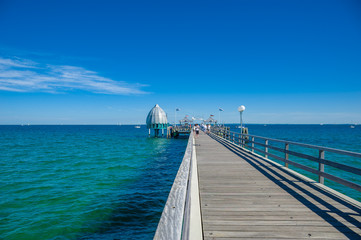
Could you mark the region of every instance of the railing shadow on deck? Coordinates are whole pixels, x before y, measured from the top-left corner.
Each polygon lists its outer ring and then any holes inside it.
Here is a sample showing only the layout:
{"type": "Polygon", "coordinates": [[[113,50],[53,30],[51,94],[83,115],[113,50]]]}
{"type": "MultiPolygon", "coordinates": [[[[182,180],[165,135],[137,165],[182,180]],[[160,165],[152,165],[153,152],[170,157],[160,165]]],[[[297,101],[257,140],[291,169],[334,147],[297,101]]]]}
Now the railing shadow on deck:
{"type": "Polygon", "coordinates": [[[246,161],[261,173],[284,190],[304,205],[338,230],[343,234],[350,239],[361,239],[361,236],[336,218],[329,214],[331,212],[336,214],[358,228],[361,228],[361,222],[351,216],[353,215],[361,216],[361,209],[348,201],[337,196],[331,192],[329,192],[322,188],[317,187],[314,183],[305,181],[305,180],[295,175],[274,163],[270,160],[265,160],[260,156],[255,155],[232,143],[214,134],[207,134],[212,138],[237,155],[246,161]],[[287,178],[268,166],[270,164],[287,175],[291,176],[309,187],[334,200],[357,213],[346,213],[322,199],[322,198],[307,190],[298,185],[297,183],[288,179],[287,178]],[[315,200],[316,202],[329,209],[330,210],[324,210],[294,190],[287,186],[284,182],[286,182],[309,197],[315,200]],[[277,176],[280,180],[273,176],[277,176]]]}

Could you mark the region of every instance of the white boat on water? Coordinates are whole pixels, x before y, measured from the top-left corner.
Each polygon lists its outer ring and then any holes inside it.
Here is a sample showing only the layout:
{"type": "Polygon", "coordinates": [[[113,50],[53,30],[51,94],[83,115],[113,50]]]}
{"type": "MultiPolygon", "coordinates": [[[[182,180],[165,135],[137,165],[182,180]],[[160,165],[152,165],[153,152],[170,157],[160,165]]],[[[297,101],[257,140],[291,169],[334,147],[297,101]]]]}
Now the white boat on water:
{"type": "Polygon", "coordinates": [[[136,128],[140,128],[142,127],[138,125],[136,126],[134,127],[136,128]]]}

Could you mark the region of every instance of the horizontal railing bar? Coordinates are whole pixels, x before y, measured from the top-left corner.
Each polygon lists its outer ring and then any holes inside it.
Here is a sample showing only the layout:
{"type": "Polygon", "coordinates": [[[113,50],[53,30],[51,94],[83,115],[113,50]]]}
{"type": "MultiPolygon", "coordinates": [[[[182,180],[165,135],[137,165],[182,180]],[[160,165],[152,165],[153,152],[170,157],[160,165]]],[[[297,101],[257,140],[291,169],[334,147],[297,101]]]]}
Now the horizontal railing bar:
{"type": "MultiPolygon", "coordinates": [[[[272,157],[283,162],[289,163],[290,164],[294,166],[304,170],[312,173],[317,175],[321,173],[318,170],[295,162],[288,160],[285,159],[273,154],[268,152],[267,154],[271,157],[272,157]]],[[[260,152],[265,154],[266,152],[260,149],[253,147],[254,148],[250,147],[253,149],[260,152]]]]}
{"type": "Polygon", "coordinates": [[[338,163],[324,159],[320,159],[320,161],[319,162],[335,168],[352,173],[357,175],[361,175],[361,169],[359,168],[354,167],[339,163],[338,163]]]}
{"type": "MultiPolygon", "coordinates": [[[[318,170],[289,160],[287,160],[278,156],[268,152],[268,154],[269,156],[274,158],[283,162],[285,162],[296,167],[312,173],[318,175],[320,175],[328,179],[338,183],[356,190],[361,191],[361,185],[348,181],[333,175],[323,172],[318,171],[318,170]]],[[[252,148],[263,153],[267,153],[264,151],[256,148],[252,148]]]]}
{"type": "Polygon", "coordinates": [[[251,149],[253,149],[262,153],[266,153],[266,152],[262,150],[255,147],[251,147],[251,149]]]}
{"type": "MultiPolygon", "coordinates": [[[[252,142],[254,143],[258,145],[266,147],[266,146],[271,149],[276,150],[283,153],[287,153],[295,156],[303,158],[320,163],[321,162],[320,159],[309,155],[296,152],[277,147],[271,145],[267,145],[257,142],[252,142]]],[[[350,166],[345,165],[345,166],[350,167],[350,166]]],[[[249,141],[251,142],[253,141],[249,141]]],[[[352,166],[351,168],[353,168],[352,166]]],[[[360,170],[361,172],[361,169],[360,170]]]]}
{"type": "Polygon", "coordinates": [[[345,171],[358,175],[361,175],[361,168],[359,168],[343,164],[328,160],[324,159],[320,159],[309,155],[287,150],[273,146],[269,145],[266,145],[262,143],[251,141],[248,142],[254,143],[261,146],[266,147],[266,146],[271,149],[276,150],[281,152],[290,154],[294,156],[299,157],[313,161],[318,163],[322,163],[328,166],[329,166],[345,171]]]}
{"type": "MultiPolygon", "coordinates": [[[[276,142],[286,143],[292,145],[296,145],[308,148],[311,148],[319,150],[341,154],[350,156],[355,157],[361,158],[361,153],[359,153],[343,150],[325,147],[314,145],[301,143],[284,140],[275,139],[271,138],[263,137],[255,135],[246,134],[242,134],[245,138],[245,136],[253,137],[257,138],[271,141],[276,142]]],[[[231,133],[235,133],[238,135],[242,135],[240,134],[242,133],[233,132],[231,133]]]]}
{"type": "MultiPolygon", "coordinates": [[[[283,162],[289,163],[290,164],[296,167],[304,170],[315,174],[318,175],[320,174],[320,170],[319,172],[318,170],[295,162],[288,160],[287,160],[278,156],[268,152],[269,153],[267,153],[269,157],[272,157],[283,162]]],[[[267,152],[260,150],[256,150],[261,152],[263,153],[265,153],[267,152]]]]}
{"type": "MultiPolygon", "coordinates": [[[[361,192],[361,185],[324,172],[317,169],[312,168],[278,156],[269,152],[260,149],[253,146],[246,146],[250,149],[268,155],[268,156],[283,162],[293,165],[293,166],[325,178],[353,189],[361,192]]],[[[301,158],[306,159],[323,164],[340,169],[341,170],[356,174],[361,176],[361,169],[332,161],[324,159],[317,158],[306,154],[296,152],[273,146],[259,142],[253,141],[248,139],[247,142],[272,149],[281,152],[293,155],[301,158]]],[[[232,133],[238,134],[238,142],[245,141],[244,137],[247,136],[271,141],[285,143],[285,144],[296,145],[316,149],[320,151],[325,151],[332,152],[345,155],[357,157],[361,157],[361,154],[352,152],[335,149],[300,143],[281,140],[267,138],[254,135],[242,134],[243,138],[242,140],[239,133],[227,131],[218,131],[218,133],[222,133],[223,137],[230,135],[232,133]]],[[[243,146],[237,145],[241,147],[243,146]]]]}
{"type": "MultiPolygon", "coordinates": [[[[267,154],[271,157],[272,157],[283,162],[285,162],[296,167],[312,173],[318,175],[320,175],[328,179],[343,185],[351,188],[355,190],[361,191],[361,185],[348,181],[333,175],[323,172],[321,172],[316,169],[306,166],[302,164],[297,163],[293,161],[287,160],[278,156],[268,152],[267,154]]],[[[266,153],[266,152],[260,149],[253,147],[253,149],[262,153],[266,153]]]]}
{"type": "Polygon", "coordinates": [[[353,189],[361,192],[361,185],[349,181],[338,177],[324,172],[320,172],[322,173],[320,175],[328,179],[343,185],[353,189]]]}

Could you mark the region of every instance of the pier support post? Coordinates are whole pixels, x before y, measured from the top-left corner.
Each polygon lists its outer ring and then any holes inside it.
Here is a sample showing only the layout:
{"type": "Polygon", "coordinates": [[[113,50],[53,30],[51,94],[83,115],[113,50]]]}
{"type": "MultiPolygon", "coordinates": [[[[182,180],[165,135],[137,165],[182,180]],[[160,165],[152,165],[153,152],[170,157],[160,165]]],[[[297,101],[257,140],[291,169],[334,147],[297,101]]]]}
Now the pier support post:
{"type": "Polygon", "coordinates": [[[243,146],[243,130],[241,127],[241,133],[240,138],[241,136],[240,140],[240,144],[242,148],[243,146]]]}
{"type": "Polygon", "coordinates": [[[322,174],[321,173],[325,172],[324,171],[324,164],[320,162],[324,159],[325,155],[324,150],[319,150],[319,169],[318,169],[320,173],[319,172],[318,178],[319,176],[319,183],[324,184],[324,177],[320,175],[322,174]]]}
{"type": "Polygon", "coordinates": [[[265,146],[266,144],[265,149],[265,158],[268,158],[268,153],[267,155],[268,151],[268,146],[267,148],[268,144],[268,139],[265,140],[265,146]]]}
{"type": "Polygon", "coordinates": [[[254,152],[254,142],[255,138],[253,136],[252,139],[252,150],[250,151],[254,152]]]}
{"type": "MultiPolygon", "coordinates": [[[[285,160],[290,160],[289,159],[289,155],[288,152],[285,152],[285,160]]],[[[289,145],[287,142],[285,145],[285,151],[288,151],[289,149],[289,145]]],[[[288,163],[285,161],[284,166],[288,168],[288,163]]]]}

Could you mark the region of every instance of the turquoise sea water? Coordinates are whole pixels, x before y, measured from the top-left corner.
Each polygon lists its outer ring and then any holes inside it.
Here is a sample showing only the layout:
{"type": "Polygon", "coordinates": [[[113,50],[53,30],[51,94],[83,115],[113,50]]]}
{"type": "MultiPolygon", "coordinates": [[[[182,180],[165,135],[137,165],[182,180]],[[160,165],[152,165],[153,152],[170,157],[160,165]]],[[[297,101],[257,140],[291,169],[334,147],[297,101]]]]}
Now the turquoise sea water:
{"type": "Polygon", "coordinates": [[[132,126],[0,126],[0,239],[14,240],[33,239],[152,239],[172,183],[184,154],[187,139],[148,138],[147,131],[143,125],[141,129],[136,129],[132,126]]]}
{"type": "MultiPolygon", "coordinates": [[[[148,138],[146,128],[137,129],[132,126],[0,126],[0,239],[18,240],[27,239],[74,239],[79,240],[112,239],[152,239],[163,208],[186,147],[187,139],[148,138]]],[[[248,125],[251,134],[343,149],[361,153],[361,125],[351,129],[349,125],[248,125]]],[[[360,194],[333,183],[326,182],[337,189],[359,200],[360,194]]],[[[345,161],[351,165],[361,167],[360,159],[336,158],[339,162],[345,161]]],[[[335,172],[349,178],[350,174],[335,172]]],[[[231,129],[238,131],[233,124],[231,129]]],[[[358,175],[355,181],[361,181],[358,175]]]]}

